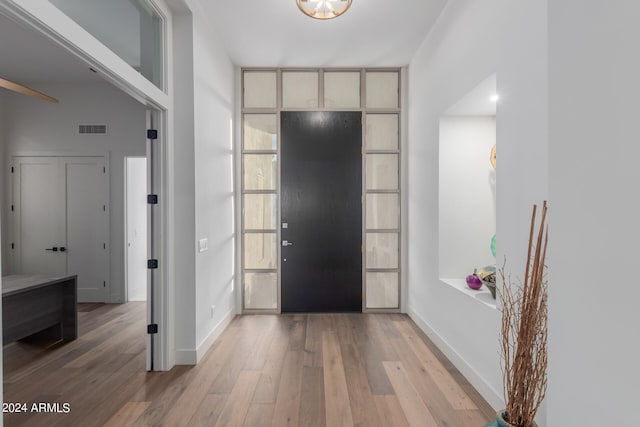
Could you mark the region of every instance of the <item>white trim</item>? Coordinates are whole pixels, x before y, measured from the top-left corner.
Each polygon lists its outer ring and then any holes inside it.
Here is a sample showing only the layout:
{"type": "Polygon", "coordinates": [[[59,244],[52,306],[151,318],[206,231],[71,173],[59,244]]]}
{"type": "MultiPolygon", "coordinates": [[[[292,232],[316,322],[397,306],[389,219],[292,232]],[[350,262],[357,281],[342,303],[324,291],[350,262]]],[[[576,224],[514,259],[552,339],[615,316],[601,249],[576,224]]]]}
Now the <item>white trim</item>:
{"type": "Polygon", "coordinates": [[[197,365],[203,358],[207,352],[236,316],[235,309],[233,307],[212,330],[209,334],[200,344],[197,349],[177,349],[175,353],[175,365],[197,365]]]}
{"type": "Polygon", "coordinates": [[[97,149],[95,150],[87,149],[89,150],[75,150],[70,150],[41,151],[17,151],[9,153],[9,157],[104,157],[107,161],[110,160],[110,151],[97,149]]]}
{"type": "Polygon", "coordinates": [[[421,317],[411,305],[408,306],[408,315],[415,323],[445,355],[469,382],[489,404],[493,409],[497,411],[505,407],[504,400],[500,393],[493,389],[491,385],[479,374],[473,368],[465,359],[461,356],[430,326],[426,320],[421,317]]]}
{"type": "Polygon", "coordinates": [[[166,83],[166,93],[145,78],[128,64],[63,13],[47,0],[32,0],[27,2],[14,0],[0,0],[0,13],[4,14],[37,33],[41,34],[70,52],[95,69],[110,83],[149,108],[154,109],[158,119],[157,127],[160,131],[158,146],[160,157],[158,164],[158,193],[162,195],[158,215],[159,226],[156,231],[159,256],[163,261],[159,270],[158,287],[157,321],[161,332],[157,334],[154,370],[170,370],[174,364],[175,304],[174,294],[175,280],[173,273],[174,255],[174,221],[173,192],[174,168],[172,156],[174,127],[173,122],[173,20],[171,8],[164,0],[154,3],[166,15],[164,41],[166,47],[163,77],[166,83]]]}

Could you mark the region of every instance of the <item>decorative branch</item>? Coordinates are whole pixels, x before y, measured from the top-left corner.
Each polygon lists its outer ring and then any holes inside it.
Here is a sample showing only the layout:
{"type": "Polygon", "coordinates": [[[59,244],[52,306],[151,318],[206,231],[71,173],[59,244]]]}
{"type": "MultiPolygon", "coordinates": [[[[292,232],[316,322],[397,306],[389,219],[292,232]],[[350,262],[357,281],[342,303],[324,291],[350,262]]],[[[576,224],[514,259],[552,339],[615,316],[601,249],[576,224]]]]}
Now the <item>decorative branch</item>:
{"type": "Polygon", "coordinates": [[[505,421],[516,427],[530,427],[534,425],[535,416],[546,394],[547,380],[547,327],[548,329],[546,267],[545,263],[548,239],[548,229],[546,224],[547,212],[547,201],[543,203],[541,219],[535,239],[537,205],[533,207],[524,280],[523,284],[513,284],[510,276],[505,275],[505,263],[499,271],[503,284],[499,292],[502,305],[501,352],[503,360],[504,386],[506,406],[505,421]]]}

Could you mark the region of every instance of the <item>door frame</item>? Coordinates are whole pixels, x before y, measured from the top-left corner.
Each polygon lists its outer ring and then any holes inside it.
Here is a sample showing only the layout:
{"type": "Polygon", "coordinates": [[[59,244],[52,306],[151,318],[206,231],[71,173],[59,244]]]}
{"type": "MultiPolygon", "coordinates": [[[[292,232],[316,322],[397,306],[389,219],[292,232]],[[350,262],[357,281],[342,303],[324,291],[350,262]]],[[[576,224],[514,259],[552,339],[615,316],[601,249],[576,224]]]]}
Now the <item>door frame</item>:
{"type": "MultiPolygon", "coordinates": [[[[175,280],[172,267],[175,258],[174,241],[174,209],[172,205],[175,170],[171,157],[174,141],[174,100],[169,94],[172,90],[173,26],[172,12],[181,6],[168,4],[163,0],[150,0],[162,17],[163,79],[163,89],[158,88],[133,69],[123,65],[122,60],[98,42],[94,43],[77,37],[75,33],[56,18],[61,14],[54,6],[44,8],[39,4],[18,4],[14,1],[0,3],[0,12],[44,36],[76,56],[89,67],[93,68],[109,83],[147,107],[152,120],[146,124],[153,124],[158,131],[158,138],[155,142],[157,155],[154,161],[154,179],[157,183],[155,191],[159,198],[155,216],[158,224],[150,235],[158,257],[162,260],[156,274],[156,321],[159,330],[154,345],[155,352],[152,361],[149,343],[147,347],[147,370],[167,371],[175,365],[175,280]]],[[[8,158],[13,153],[7,153],[8,158]]],[[[179,0],[180,5],[185,1],[179,0]]]]}
{"type": "MultiPolygon", "coordinates": [[[[8,219],[7,224],[10,235],[8,241],[13,242],[17,242],[18,238],[15,234],[16,220],[15,212],[11,212],[11,207],[15,202],[15,189],[16,179],[14,174],[15,162],[15,158],[28,157],[50,157],[54,158],[85,157],[102,158],[104,163],[105,171],[102,186],[105,203],[105,223],[103,226],[104,237],[107,248],[105,256],[107,261],[107,265],[105,275],[106,284],[104,292],[105,303],[111,302],[112,291],[111,270],[111,243],[110,239],[111,233],[110,181],[110,153],[103,151],[92,151],[16,151],[7,153],[8,170],[10,176],[6,188],[8,192],[7,202],[4,211],[8,219]]],[[[10,260],[9,266],[12,271],[15,267],[17,262],[15,252],[11,251],[9,256],[10,260]]]]}
{"type": "MultiPolygon", "coordinates": [[[[238,135],[235,152],[236,178],[235,194],[239,196],[236,205],[236,248],[236,281],[241,287],[238,297],[238,305],[244,314],[277,314],[281,313],[281,244],[282,239],[281,230],[282,219],[279,205],[281,197],[281,161],[280,124],[282,111],[305,111],[314,112],[331,111],[342,112],[346,111],[361,112],[363,116],[362,147],[362,234],[363,238],[362,263],[362,313],[403,313],[408,311],[407,298],[408,298],[407,271],[408,261],[405,255],[408,241],[406,226],[408,222],[407,195],[407,166],[406,151],[407,107],[408,92],[404,82],[407,78],[407,67],[340,67],[332,68],[310,67],[277,68],[273,67],[242,67],[237,70],[236,96],[240,103],[236,118],[237,122],[236,129],[238,135]],[[245,309],[244,256],[244,238],[245,232],[243,220],[244,170],[244,118],[246,114],[276,114],[278,140],[277,149],[272,153],[277,155],[278,161],[276,192],[278,208],[276,234],[277,242],[277,278],[278,296],[277,309],[245,309]],[[399,209],[398,230],[377,230],[377,232],[398,232],[398,266],[394,269],[377,269],[381,272],[398,271],[398,308],[366,308],[367,288],[366,279],[368,271],[366,261],[366,205],[364,201],[367,193],[366,184],[366,154],[385,154],[384,150],[367,152],[365,143],[366,137],[366,114],[393,114],[398,116],[398,185],[399,209]],[[324,80],[323,76],[325,72],[360,72],[360,108],[342,108],[324,107],[324,80]],[[318,72],[318,108],[283,108],[282,83],[282,72],[318,72]],[[366,72],[396,72],[398,77],[398,108],[366,108],[366,72]],[[276,72],[276,105],[272,108],[244,108],[244,74],[246,72],[276,72]]],[[[251,154],[267,154],[267,152],[251,152],[251,154]]]]}

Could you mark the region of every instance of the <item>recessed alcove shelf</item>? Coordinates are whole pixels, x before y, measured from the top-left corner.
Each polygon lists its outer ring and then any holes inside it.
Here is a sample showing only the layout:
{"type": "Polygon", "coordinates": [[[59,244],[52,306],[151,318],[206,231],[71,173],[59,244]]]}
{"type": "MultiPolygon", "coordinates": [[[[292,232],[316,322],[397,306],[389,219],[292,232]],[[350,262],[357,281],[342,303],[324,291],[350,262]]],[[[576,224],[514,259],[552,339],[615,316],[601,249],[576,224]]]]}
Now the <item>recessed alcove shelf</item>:
{"type": "Polygon", "coordinates": [[[491,161],[492,151],[496,145],[496,76],[492,75],[477,86],[447,110],[440,118],[439,141],[439,276],[441,281],[491,307],[496,308],[496,303],[485,286],[477,292],[467,287],[465,277],[477,269],[496,265],[491,250],[491,243],[496,231],[496,169],[491,161]]]}
{"type": "Polygon", "coordinates": [[[489,290],[483,285],[482,289],[477,290],[473,290],[468,287],[465,279],[454,279],[440,278],[441,282],[453,288],[493,309],[497,309],[497,302],[493,298],[489,290]]]}

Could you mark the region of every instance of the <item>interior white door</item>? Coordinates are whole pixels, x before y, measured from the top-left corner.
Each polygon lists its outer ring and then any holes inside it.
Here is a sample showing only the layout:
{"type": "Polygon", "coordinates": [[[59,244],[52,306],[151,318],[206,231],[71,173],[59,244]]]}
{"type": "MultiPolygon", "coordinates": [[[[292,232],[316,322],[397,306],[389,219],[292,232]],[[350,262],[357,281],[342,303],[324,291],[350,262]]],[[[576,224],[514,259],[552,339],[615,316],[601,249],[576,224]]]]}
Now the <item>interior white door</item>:
{"type": "Polygon", "coordinates": [[[108,217],[105,190],[105,163],[103,157],[70,157],[60,159],[66,191],[66,214],[65,218],[66,240],[67,274],[78,274],[78,300],[84,302],[106,302],[106,288],[109,260],[107,254],[107,231],[108,217]]]}
{"type": "Polygon", "coordinates": [[[146,301],[147,293],[147,205],[146,201],[147,187],[147,158],[126,158],[126,257],[127,261],[126,270],[127,292],[129,301],[146,301]]]}
{"type": "Polygon", "coordinates": [[[13,273],[28,274],[78,275],[78,301],[83,302],[106,302],[107,297],[106,288],[108,278],[109,258],[107,241],[108,231],[108,190],[104,157],[14,157],[14,254],[13,273]]]}
{"type": "Polygon", "coordinates": [[[66,255],[58,249],[64,242],[65,232],[63,228],[64,216],[64,209],[63,204],[64,192],[59,177],[59,163],[56,157],[19,157],[14,159],[12,212],[14,217],[13,264],[12,272],[25,274],[46,273],[56,275],[62,275],[66,273],[66,255]]]}

